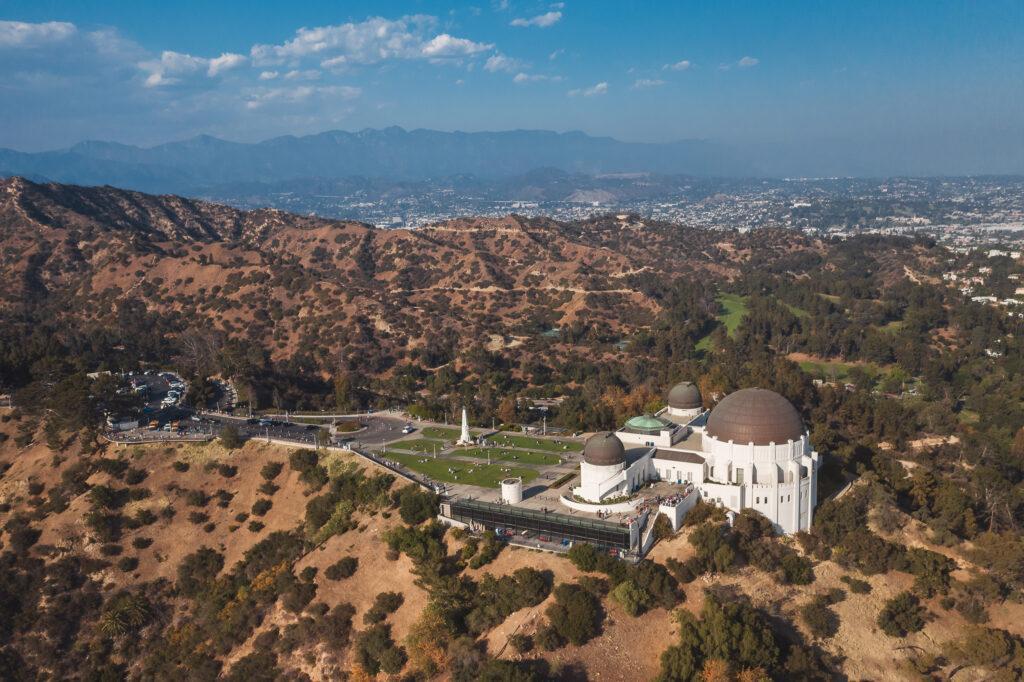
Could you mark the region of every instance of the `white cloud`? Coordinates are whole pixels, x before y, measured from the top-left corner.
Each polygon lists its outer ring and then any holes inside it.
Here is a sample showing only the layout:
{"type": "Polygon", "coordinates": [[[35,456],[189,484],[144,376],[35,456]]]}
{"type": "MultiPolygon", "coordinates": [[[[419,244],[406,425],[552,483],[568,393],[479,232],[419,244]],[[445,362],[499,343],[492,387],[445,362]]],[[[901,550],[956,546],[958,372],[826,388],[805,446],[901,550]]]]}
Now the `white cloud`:
{"type": "Polygon", "coordinates": [[[445,33],[438,35],[422,46],[422,55],[430,58],[451,57],[459,57],[468,56],[492,48],[494,44],[486,45],[463,38],[457,38],[445,33]]]}
{"type": "Polygon", "coordinates": [[[259,80],[271,80],[277,78],[280,72],[274,71],[264,71],[259,74],[259,80]]]}
{"type": "Polygon", "coordinates": [[[322,73],[318,70],[293,70],[288,72],[284,75],[284,79],[289,80],[314,80],[319,78],[322,73]]]}
{"type": "Polygon", "coordinates": [[[506,71],[510,72],[523,66],[519,60],[505,56],[499,53],[491,56],[486,61],[483,68],[488,71],[493,72],[502,71],[506,71]]]}
{"type": "Polygon", "coordinates": [[[745,56],[736,63],[740,67],[752,67],[758,64],[759,60],[756,58],[745,56]]]}
{"type": "Polygon", "coordinates": [[[510,22],[510,26],[524,27],[535,26],[543,28],[550,27],[559,21],[562,17],[561,11],[552,11],[534,17],[529,19],[517,18],[510,22]]]}
{"type": "Polygon", "coordinates": [[[691,67],[692,63],[688,60],[683,60],[678,62],[670,64],[666,64],[663,66],[663,70],[672,70],[676,71],[685,70],[691,67]]]}
{"type": "Polygon", "coordinates": [[[205,72],[207,76],[214,77],[224,72],[237,67],[246,62],[247,58],[242,55],[226,53],[216,58],[208,59],[167,50],[163,52],[159,60],[148,60],[138,63],[139,68],[149,73],[145,81],[146,87],[153,87],[172,84],[180,82],[183,77],[195,75],[205,72]]]}
{"type": "Polygon", "coordinates": [[[658,79],[639,79],[634,82],[633,88],[636,89],[648,87],[660,86],[665,84],[665,81],[658,79]]]}
{"type": "Polygon", "coordinates": [[[554,60],[566,51],[565,50],[564,48],[555,51],[550,54],[549,59],[553,61],[554,60]]]}
{"type": "Polygon", "coordinates": [[[208,69],[209,60],[168,50],[163,52],[159,60],[149,60],[139,63],[139,68],[150,73],[145,82],[146,87],[153,87],[177,83],[184,76],[193,75],[208,69]]]}
{"type": "Polygon", "coordinates": [[[574,89],[567,92],[568,96],[574,96],[581,95],[585,97],[589,97],[607,94],[608,86],[606,82],[601,82],[592,87],[584,89],[574,89]]]}
{"type": "Polygon", "coordinates": [[[339,55],[339,56],[324,60],[320,62],[320,67],[331,69],[336,71],[343,70],[348,61],[346,55],[339,55]]]}
{"type": "Polygon", "coordinates": [[[416,15],[393,20],[375,17],[362,22],[320,27],[298,29],[294,38],[281,45],[256,44],[251,48],[251,56],[255,65],[267,65],[314,56],[322,56],[321,66],[328,68],[354,64],[373,64],[392,59],[433,59],[466,57],[491,49],[494,45],[481,43],[443,33],[428,38],[426,34],[436,23],[435,17],[416,15]]]}
{"type": "Polygon", "coordinates": [[[62,41],[74,36],[77,32],[76,26],[71,23],[54,21],[42,23],[29,23],[13,21],[0,21],[0,48],[34,48],[62,41]]]}
{"type": "Polygon", "coordinates": [[[246,108],[251,110],[260,108],[268,104],[278,102],[290,103],[303,102],[313,98],[329,98],[352,99],[361,95],[362,91],[359,87],[343,86],[320,86],[305,85],[296,87],[280,88],[271,88],[261,87],[249,93],[246,108]]]}
{"type": "Polygon", "coordinates": [[[247,59],[244,55],[229,53],[224,53],[219,57],[210,59],[208,65],[208,76],[215,76],[221,73],[235,68],[245,63],[247,59]]]}
{"type": "Polygon", "coordinates": [[[537,81],[544,81],[559,82],[564,79],[560,76],[549,76],[541,74],[528,74],[520,71],[513,79],[513,82],[519,84],[537,81]]]}
{"type": "Polygon", "coordinates": [[[564,2],[551,3],[550,8],[554,10],[560,10],[564,8],[565,4],[564,2]]]}

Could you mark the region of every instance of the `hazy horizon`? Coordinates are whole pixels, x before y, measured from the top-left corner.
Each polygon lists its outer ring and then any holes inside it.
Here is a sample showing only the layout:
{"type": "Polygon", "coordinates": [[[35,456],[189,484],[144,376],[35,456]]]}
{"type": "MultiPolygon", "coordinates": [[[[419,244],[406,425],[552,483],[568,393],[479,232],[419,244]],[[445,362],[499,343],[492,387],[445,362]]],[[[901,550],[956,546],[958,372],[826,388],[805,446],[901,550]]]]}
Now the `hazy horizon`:
{"type": "Polygon", "coordinates": [[[1024,45],[1014,38],[1024,29],[1024,6],[1010,2],[922,4],[912,2],[766,6],[756,3],[658,3],[625,9],[614,3],[488,2],[477,4],[347,2],[343,10],[325,1],[287,7],[185,2],[156,7],[118,1],[97,6],[67,2],[33,3],[17,0],[0,7],[0,119],[0,147],[29,152],[64,149],[88,139],[147,147],[203,135],[249,143],[280,137],[390,127],[469,132],[523,130],[573,131],[630,142],[705,140],[744,149],[754,156],[778,157],[795,172],[836,168],[846,175],[1024,173],[1024,45]]]}

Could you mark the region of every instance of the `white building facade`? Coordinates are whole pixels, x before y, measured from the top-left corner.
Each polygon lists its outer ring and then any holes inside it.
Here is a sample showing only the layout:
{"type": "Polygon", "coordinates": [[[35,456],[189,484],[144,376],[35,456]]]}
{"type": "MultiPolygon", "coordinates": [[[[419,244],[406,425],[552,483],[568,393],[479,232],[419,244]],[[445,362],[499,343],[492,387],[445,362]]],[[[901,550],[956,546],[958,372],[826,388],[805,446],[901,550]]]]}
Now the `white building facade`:
{"type": "Polygon", "coordinates": [[[585,448],[580,485],[573,492],[578,498],[594,504],[623,498],[651,481],[665,481],[681,485],[693,484],[703,500],[737,512],[750,507],[767,517],[779,532],[790,534],[810,528],[816,503],[819,454],[813,450],[802,421],[794,407],[779,394],[762,389],[745,389],[728,395],[710,412],[692,406],[700,397],[693,384],[680,384],[670,392],[669,407],[658,414],[634,417],[615,433],[602,432],[589,439],[585,448]],[[687,408],[679,396],[687,394],[687,408]]]}

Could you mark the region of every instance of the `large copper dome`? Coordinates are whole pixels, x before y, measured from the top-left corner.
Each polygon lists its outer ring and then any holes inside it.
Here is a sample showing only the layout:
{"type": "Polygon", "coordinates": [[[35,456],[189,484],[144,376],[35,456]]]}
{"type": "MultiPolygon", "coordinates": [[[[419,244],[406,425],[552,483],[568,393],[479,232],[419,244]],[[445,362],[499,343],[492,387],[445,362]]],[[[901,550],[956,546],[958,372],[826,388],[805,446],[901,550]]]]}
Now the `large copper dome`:
{"type": "Polygon", "coordinates": [[[756,445],[783,444],[791,440],[799,440],[805,431],[801,417],[793,405],[781,395],[767,389],[751,388],[738,391],[727,396],[712,410],[705,428],[705,432],[721,441],[731,441],[744,445],[752,442],[756,445]]]}
{"type": "Polygon", "coordinates": [[[674,409],[689,410],[702,408],[702,396],[697,386],[691,382],[681,382],[673,387],[669,392],[667,398],[668,406],[674,409]]]}
{"type": "Polygon", "coordinates": [[[608,466],[625,463],[625,452],[623,444],[615,434],[605,431],[596,433],[587,440],[584,449],[584,461],[588,464],[596,466],[608,466]]]}

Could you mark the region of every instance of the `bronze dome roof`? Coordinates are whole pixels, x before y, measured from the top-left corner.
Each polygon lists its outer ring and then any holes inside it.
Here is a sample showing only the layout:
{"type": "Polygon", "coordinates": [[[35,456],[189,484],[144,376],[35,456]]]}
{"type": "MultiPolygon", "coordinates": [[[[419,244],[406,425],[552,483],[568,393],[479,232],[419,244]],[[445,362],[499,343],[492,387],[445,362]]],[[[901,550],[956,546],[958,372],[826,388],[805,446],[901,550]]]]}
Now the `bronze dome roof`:
{"type": "Polygon", "coordinates": [[[583,454],[585,463],[596,466],[608,466],[625,463],[625,452],[623,444],[613,432],[604,431],[596,433],[588,439],[585,445],[583,454]]]}
{"type": "Polygon", "coordinates": [[[805,431],[801,417],[793,405],[781,395],[769,390],[749,387],[726,396],[712,411],[705,427],[705,432],[721,441],[732,441],[738,444],[747,444],[752,442],[756,445],[783,444],[791,440],[799,440],[805,431]]]}
{"type": "Polygon", "coordinates": [[[703,403],[701,394],[697,386],[691,382],[681,382],[673,387],[668,394],[667,400],[669,408],[688,410],[702,408],[703,403]]]}

